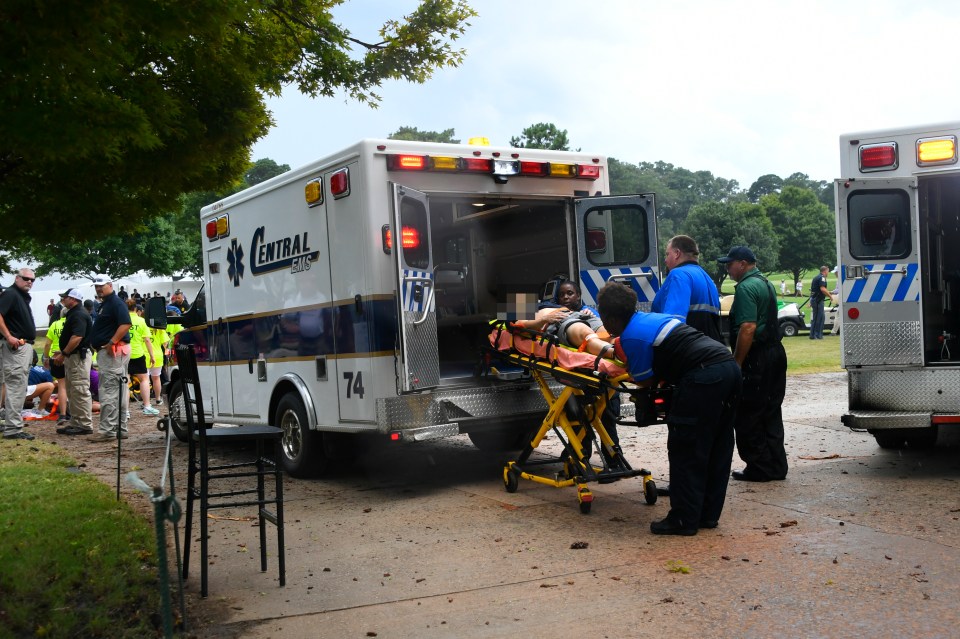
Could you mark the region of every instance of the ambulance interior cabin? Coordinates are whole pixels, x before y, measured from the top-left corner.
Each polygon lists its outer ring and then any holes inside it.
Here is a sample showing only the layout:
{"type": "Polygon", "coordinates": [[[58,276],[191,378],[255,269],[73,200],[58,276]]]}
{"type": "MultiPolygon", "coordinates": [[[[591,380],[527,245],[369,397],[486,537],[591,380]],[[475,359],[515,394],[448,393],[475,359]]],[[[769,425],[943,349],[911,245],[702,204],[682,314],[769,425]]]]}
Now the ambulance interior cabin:
{"type": "MultiPolygon", "coordinates": [[[[960,253],[957,249],[960,245],[960,175],[919,176],[919,200],[922,319],[924,340],[924,361],[926,365],[955,364],[960,358],[960,253]],[[952,337],[942,342],[945,333],[952,337]]],[[[904,231],[910,228],[908,223],[904,231]]]]}
{"type": "MultiPolygon", "coordinates": [[[[954,364],[960,356],[960,251],[955,250],[960,244],[960,175],[922,175],[918,177],[919,215],[919,243],[924,360],[925,365],[954,364]],[[944,333],[954,336],[944,343],[944,333]]],[[[900,262],[915,252],[910,199],[900,188],[855,194],[849,199],[850,250],[853,258],[865,261],[900,262]]]]}
{"type": "Polygon", "coordinates": [[[485,344],[490,330],[489,324],[510,294],[525,293],[539,296],[546,283],[558,274],[576,274],[576,263],[571,205],[566,199],[544,200],[514,198],[482,199],[432,197],[430,202],[432,251],[433,255],[441,384],[450,385],[466,381],[473,376],[478,363],[481,346],[485,344]]]}

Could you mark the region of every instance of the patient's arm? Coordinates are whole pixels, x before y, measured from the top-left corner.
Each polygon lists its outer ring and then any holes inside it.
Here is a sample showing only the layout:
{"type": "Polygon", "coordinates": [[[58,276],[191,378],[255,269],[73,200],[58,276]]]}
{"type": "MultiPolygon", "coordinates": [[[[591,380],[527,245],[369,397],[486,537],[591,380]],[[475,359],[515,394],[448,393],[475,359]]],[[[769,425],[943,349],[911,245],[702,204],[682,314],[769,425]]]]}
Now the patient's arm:
{"type": "MultiPolygon", "coordinates": [[[[586,341],[585,350],[594,355],[600,355],[602,350],[607,347],[612,345],[599,338],[594,330],[584,323],[571,324],[567,329],[566,333],[567,341],[574,346],[579,347],[586,341]]],[[[612,356],[612,350],[608,354],[612,356]]]]}
{"type": "Polygon", "coordinates": [[[536,312],[535,319],[529,320],[518,320],[516,324],[528,329],[541,331],[545,330],[548,325],[560,322],[572,313],[567,308],[543,308],[536,312]]]}

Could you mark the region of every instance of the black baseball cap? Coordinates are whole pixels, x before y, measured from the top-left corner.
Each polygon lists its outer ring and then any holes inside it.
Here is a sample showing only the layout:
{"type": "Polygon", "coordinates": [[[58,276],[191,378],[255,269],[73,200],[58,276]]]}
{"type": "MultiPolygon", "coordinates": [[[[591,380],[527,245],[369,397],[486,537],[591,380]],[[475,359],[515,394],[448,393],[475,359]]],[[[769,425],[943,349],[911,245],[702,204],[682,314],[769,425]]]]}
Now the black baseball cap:
{"type": "Polygon", "coordinates": [[[745,246],[736,246],[731,248],[727,256],[721,257],[717,259],[717,262],[722,263],[728,263],[734,261],[744,260],[750,263],[756,263],[756,257],[752,250],[745,246]]]}

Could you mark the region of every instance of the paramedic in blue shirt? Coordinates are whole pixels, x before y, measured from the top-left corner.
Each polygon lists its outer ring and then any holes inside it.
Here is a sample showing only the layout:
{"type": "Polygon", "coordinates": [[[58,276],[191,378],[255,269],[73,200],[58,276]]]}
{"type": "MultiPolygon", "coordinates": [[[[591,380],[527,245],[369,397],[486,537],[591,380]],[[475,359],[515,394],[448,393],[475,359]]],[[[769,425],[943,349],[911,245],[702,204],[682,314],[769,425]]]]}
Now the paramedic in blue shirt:
{"type": "Polygon", "coordinates": [[[642,387],[665,383],[675,386],[667,419],[671,509],[666,518],[651,523],[651,532],[664,535],[695,535],[699,528],[716,528],[723,508],[734,447],[733,421],[741,386],[740,370],[729,351],[724,345],[669,315],[636,312],[637,297],[633,289],[611,281],[598,292],[598,310],[608,333],[620,336],[615,345],[617,357],[625,361],[633,380],[642,387]]]}
{"type": "Polygon", "coordinates": [[[652,303],[652,311],[673,316],[719,342],[724,343],[720,325],[720,311],[719,294],[716,286],[709,274],[699,265],[699,249],[697,243],[690,236],[678,235],[668,240],[665,251],[664,262],[669,272],[652,303]]]}

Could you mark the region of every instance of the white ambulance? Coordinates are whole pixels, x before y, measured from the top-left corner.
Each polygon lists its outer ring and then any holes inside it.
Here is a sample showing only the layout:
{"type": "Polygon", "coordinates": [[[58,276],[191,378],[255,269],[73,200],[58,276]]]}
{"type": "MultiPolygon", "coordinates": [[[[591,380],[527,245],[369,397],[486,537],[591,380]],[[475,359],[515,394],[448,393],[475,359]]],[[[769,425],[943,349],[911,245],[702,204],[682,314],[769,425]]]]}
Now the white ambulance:
{"type": "Polygon", "coordinates": [[[960,167],[957,150],[960,122],[844,135],[840,139],[842,179],[835,182],[838,248],[841,278],[842,364],[848,370],[849,412],[842,420],[851,428],[868,430],[882,447],[919,446],[935,443],[940,426],[960,424],[960,223],[960,167]]]}
{"type": "MultiPolygon", "coordinates": [[[[594,304],[597,290],[610,279],[628,282],[648,306],[659,286],[654,195],[609,197],[607,158],[587,153],[366,139],[351,147],[205,207],[201,212],[205,289],[191,309],[178,340],[197,346],[206,411],[219,423],[271,423],[283,429],[284,468],[293,475],[317,474],[348,453],[353,433],[377,433],[399,441],[417,441],[466,433],[481,448],[514,448],[527,427],[541,420],[547,406],[535,384],[509,371],[485,371],[483,352],[492,321],[516,293],[537,294],[560,272],[582,283],[584,303],[594,304]]],[[[175,408],[180,391],[174,371],[170,393],[175,408]]]]}

